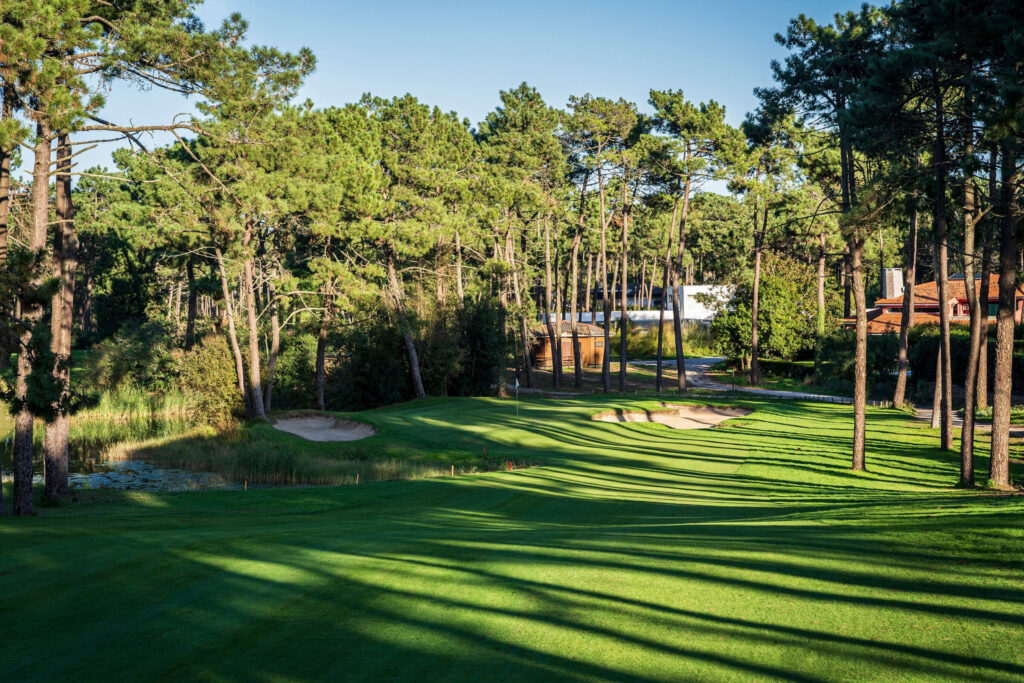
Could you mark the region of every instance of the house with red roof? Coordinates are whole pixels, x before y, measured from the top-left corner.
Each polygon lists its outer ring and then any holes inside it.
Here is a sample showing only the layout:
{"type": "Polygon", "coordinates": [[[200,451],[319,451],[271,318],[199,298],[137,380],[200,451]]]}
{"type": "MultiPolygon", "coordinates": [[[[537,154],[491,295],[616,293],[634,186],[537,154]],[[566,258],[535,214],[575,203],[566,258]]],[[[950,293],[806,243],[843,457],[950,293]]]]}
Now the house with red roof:
{"type": "MultiPolygon", "coordinates": [[[[914,311],[912,325],[939,324],[940,305],[946,305],[951,323],[967,325],[970,321],[966,285],[963,275],[953,275],[948,282],[948,295],[945,302],[940,302],[937,283],[930,281],[914,286],[914,311]]],[[[899,333],[904,295],[901,291],[897,294],[894,290],[901,290],[903,286],[895,283],[900,274],[900,269],[886,269],[886,289],[889,296],[876,300],[874,309],[868,311],[867,334],[899,333]]],[[[989,323],[994,324],[998,310],[999,297],[998,288],[998,274],[990,274],[988,299],[989,323]]],[[[1015,306],[1015,322],[1020,324],[1024,305],[1024,290],[1018,288],[1015,306]]],[[[981,290],[981,277],[976,275],[974,285],[979,298],[981,290]]],[[[853,327],[857,321],[852,317],[842,319],[844,326],[853,327]]]]}

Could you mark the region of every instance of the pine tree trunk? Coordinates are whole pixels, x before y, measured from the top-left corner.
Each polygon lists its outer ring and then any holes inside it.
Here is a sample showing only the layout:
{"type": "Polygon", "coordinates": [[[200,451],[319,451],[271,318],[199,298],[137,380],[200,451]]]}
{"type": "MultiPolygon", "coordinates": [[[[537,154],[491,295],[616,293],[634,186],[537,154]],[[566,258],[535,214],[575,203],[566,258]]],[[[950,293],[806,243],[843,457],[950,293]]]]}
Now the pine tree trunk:
{"type": "Polygon", "coordinates": [[[1002,218],[1000,252],[999,296],[993,394],[993,413],[989,475],[989,485],[998,488],[1009,488],[1009,437],[1012,379],[1013,333],[1015,321],[1016,289],[1017,233],[1020,217],[1020,209],[1016,200],[1016,190],[1021,180],[1021,174],[1017,166],[1017,150],[1014,142],[1004,142],[1001,153],[1002,172],[1000,207],[1002,218]]]}
{"type": "Polygon", "coordinates": [[[264,409],[266,413],[270,413],[272,409],[272,397],[276,374],[276,366],[280,351],[281,333],[279,314],[279,303],[273,285],[269,285],[268,296],[270,308],[271,342],[268,355],[267,380],[264,392],[264,409]]]}
{"type": "Polygon", "coordinates": [[[229,340],[235,363],[237,385],[246,409],[247,417],[251,420],[256,416],[245,384],[244,363],[237,336],[233,308],[231,302],[232,298],[225,268],[222,253],[219,246],[214,248],[219,271],[224,302],[224,316],[227,321],[229,340]]]}
{"type": "Polygon", "coordinates": [[[761,377],[759,359],[759,343],[758,334],[759,312],[759,291],[761,268],[761,255],[767,226],[768,214],[767,201],[763,213],[763,226],[759,230],[757,226],[757,216],[755,212],[755,244],[754,275],[751,313],[752,319],[750,381],[751,386],[761,386],[761,377]]]}
{"type": "Polygon", "coordinates": [[[552,319],[553,315],[552,286],[550,231],[549,223],[545,218],[544,225],[545,253],[545,294],[544,319],[549,342],[549,348],[551,356],[552,370],[552,387],[556,390],[560,388],[560,375],[559,371],[560,359],[560,328],[557,335],[552,319]]]}
{"type": "Polygon", "coordinates": [[[266,415],[264,409],[261,360],[259,349],[259,338],[258,321],[254,282],[254,259],[249,255],[243,263],[243,274],[244,300],[247,315],[249,370],[251,402],[255,419],[266,420],[266,415]]]}
{"type": "Polygon", "coordinates": [[[322,314],[317,340],[315,366],[315,375],[318,409],[322,411],[326,410],[325,396],[326,356],[327,338],[330,318],[333,314],[333,294],[325,290],[324,297],[324,310],[322,314]]]}
{"type": "Polygon", "coordinates": [[[577,322],[579,265],[579,250],[583,235],[585,215],[582,208],[585,195],[585,190],[581,192],[580,207],[580,220],[570,248],[571,289],[570,300],[570,314],[574,368],[574,384],[575,388],[581,388],[583,379],[582,370],[581,348],[579,338],[577,322]]]}
{"type": "MultiPolygon", "coordinates": [[[[981,284],[979,293],[981,305],[981,332],[976,393],[978,410],[988,410],[988,394],[989,314],[991,268],[993,253],[993,244],[998,218],[994,211],[990,211],[984,221],[985,239],[982,254],[981,284]]],[[[994,208],[999,204],[998,173],[998,148],[992,146],[989,172],[990,206],[994,208]]]]}
{"type": "Polygon", "coordinates": [[[937,131],[935,141],[934,157],[936,186],[935,195],[935,228],[937,273],[936,280],[938,287],[942,364],[942,379],[941,449],[950,450],[953,446],[952,421],[952,385],[950,335],[950,313],[949,308],[947,224],[945,207],[946,197],[946,156],[942,99],[941,94],[937,100],[936,111],[937,131]]]}
{"type": "MultiPolygon", "coordinates": [[[[37,128],[37,140],[34,150],[35,157],[33,169],[32,206],[33,227],[29,249],[37,254],[46,249],[47,231],[49,216],[49,172],[51,152],[51,143],[48,129],[42,123],[37,128]]],[[[34,417],[27,408],[22,408],[16,416],[13,461],[14,468],[13,511],[16,516],[33,514],[32,486],[33,466],[32,462],[34,417]]],[[[32,326],[40,320],[42,313],[40,306],[31,301],[24,300],[20,303],[23,329],[20,335],[20,346],[16,371],[16,397],[23,402],[28,394],[28,382],[33,370],[27,349],[32,337],[32,326]]],[[[28,284],[28,291],[34,291],[42,285],[44,274],[41,269],[34,269],[28,284]]]]}
{"type": "Polygon", "coordinates": [[[185,349],[190,351],[195,342],[195,329],[197,313],[197,294],[195,282],[194,264],[192,255],[190,254],[186,262],[187,289],[188,289],[186,310],[185,349]]]}
{"type": "Polygon", "coordinates": [[[53,240],[53,276],[60,284],[51,301],[51,349],[55,362],[51,371],[56,385],[62,388],[56,402],[56,415],[53,421],[47,423],[44,439],[45,498],[52,501],[69,495],[69,422],[67,410],[70,394],[71,332],[78,244],[74,228],[74,209],[71,192],[71,147],[66,133],[58,137],[56,192],[56,223],[53,240]]]}
{"type": "MultiPolygon", "coordinates": [[[[679,183],[677,182],[673,207],[673,212],[666,244],[663,272],[663,285],[662,296],[659,306],[659,320],[656,359],[656,388],[658,392],[663,391],[663,354],[665,306],[665,297],[668,291],[670,274],[672,270],[672,249],[675,233],[675,227],[678,215],[679,199],[679,183]]],[[[673,308],[674,313],[678,307],[678,304],[674,303],[673,308]]]]}
{"type": "MultiPolygon", "coordinates": [[[[10,170],[12,150],[0,147],[0,272],[6,272],[8,252],[8,226],[10,203],[10,170]]],[[[13,116],[13,100],[11,88],[4,88],[2,98],[2,119],[6,121],[13,116]]],[[[0,481],[0,517],[6,514],[3,498],[3,490],[2,481],[0,481]]],[[[5,311],[7,304],[3,304],[5,311]]]]}
{"type": "Polygon", "coordinates": [[[625,394],[627,381],[628,323],[628,227],[629,210],[625,207],[626,191],[626,185],[624,185],[623,196],[624,203],[620,244],[621,276],[620,313],[619,330],[620,334],[619,373],[619,391],[625,394]]]}
{"type": "Polygon", "coordinates": [[[844,249],[844,253],[842,261],[841,281],[841,285],[844,291],[844,318],[850,318],[852,309],[851,303],[852,287],[851,261],[850,249],[848,244],[844,249]]]}
{"type": "Polygon", "coordinates": [[[909,332],[914,323],[914,307],[916,275],[918,212],[915,191],[914,201],[909,220],[909,228],[906,246],[906,268],[904,274],[904,290],[900,324],[897,379],[893,400],[894,407],[902,407],[906,401],[906,395],[907,377],[909,368],[908,349],[909,332]]]}
{"type": "Polygon", "coordinates": [[[939,429],[941,425],[942,389],[942,384],[941,379],[943,371],[942,355],[940,351],[936,353],[935,379],[933,392],[932,413],[930,424],[931,429],[939,429]]]}
{"type": "Polygon", "coordinates": [[[589,316],[589,323],[596,326],[596,321],[593,288],[593,255],[588,252],[587,258],[586,289],[585,287],[584,298],[585,307],[589,316]]]}
{"type": "MultiPolygon", "coordinates": [[[[975,486],[973,454],[974,448],[977,376],[981,330],[981,314],[975,280],[975,215],[976,205],[973,179],[969,176],[965,176],[963,194],[964,248],[964,283],[970,314],[970,333],[968,361],[964,379],[965,401],[963,424],[961,432],[961,464],[959,486],[965,488],[975,486]]],[[[970,159],[973,155],[973,146],[972,135],[968,132],[965,147],[965,156],[970,159]]],[[[973,121],[967,125],[968,130],[973,121]]]]}
{"type": "Polygon", "coordinates": [[[852,466],[853,470],[865,470],[866,408],[867,342],[867,325],[865,287],[863,272],[863,240],[854,238],[850,246],[850,258],[852,274],[853,294],[856,311],[856,334],[854,404],[854,436],[852,466]]]}
{"type": "Polygon", "coordinates": [[[685,358],[683,342],[683,321],[685,301],[681,301],[680,290],[681,271],[685,253],[686,228],[691,187],[691,180],[688,174],[683,188],[683,192],[676,257],[673,266],[673,320],[675,343],[677,374],[677,391],[682,392],[687,391],[687,382],[685,368],[685,358]]]}
{"type": "Polygon", "coordinates": [[[455,232],[455,248],[456,262],[455,266],[456,274],[456,287],[457,295],[460,305],[464,300],[463,276],[462,271],[462,250],[460,234],[457,229],[455,232]]]}
{"type": "Polygon", "coordinates": [[[610,326],[611,308],[608,287],[607,240],[607,226],[608,222],[605,207],[605,199],[602,173],[598,165],[599,204],[601,217],[599,265],[602,279],[603,336],[602,384],[604,393],[610,393],[610,326]]]}
{"type": "Polygon", "coordinates": [[[819,248],[816,283],[817,289],[816,331],[815,346],[815,380],[821,382],[823,372],[822,365],[822,343],[825,333],[825,287],[826,265],[826,236],[823,228],[819,234],[819,248]]]}
{"type": "Polygon", "coordinates": [[[414,393],[415,397],[420,399],[425,398],[425,392],[422,380],[418,356],[411,330],[405,311],[403,291],[399,281],[395,264],[394,252],[390,244],[386,245],[387,272],[394,307],[407,353],[414,393]]]}
{"type": "Polygon", "coordinates": [[[525,309],[523,305],[521,290],[519,285],[518,270],[515,259],[514,246],[514,240],[508,244],[507,255],[511,271],[514,298],[518,313],[520,328],[520,340],[522,345],[523,361],[523,368],[527,388],[533,388],[534,384],[531,355],[532,348],[525,309]]]}

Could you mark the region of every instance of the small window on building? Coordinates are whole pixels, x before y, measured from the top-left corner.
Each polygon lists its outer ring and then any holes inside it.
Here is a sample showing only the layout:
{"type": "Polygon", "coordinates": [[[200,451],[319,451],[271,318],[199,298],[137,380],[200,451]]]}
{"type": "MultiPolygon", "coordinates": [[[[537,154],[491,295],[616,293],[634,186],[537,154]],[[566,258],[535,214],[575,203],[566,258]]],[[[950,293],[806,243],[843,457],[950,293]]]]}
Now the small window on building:
{"type": "Polygon", "coordinates": [[[989,303],[988,308],[988,312],[989,316],[997,316],[999,307],[998,303],[989,303]]]}
{"type": "Polygon", "coordinates": [[[596,342],[596,346],[597,348],[601,348],[605,345],[604,344],[603,340],[600,340],[596,342]]]}

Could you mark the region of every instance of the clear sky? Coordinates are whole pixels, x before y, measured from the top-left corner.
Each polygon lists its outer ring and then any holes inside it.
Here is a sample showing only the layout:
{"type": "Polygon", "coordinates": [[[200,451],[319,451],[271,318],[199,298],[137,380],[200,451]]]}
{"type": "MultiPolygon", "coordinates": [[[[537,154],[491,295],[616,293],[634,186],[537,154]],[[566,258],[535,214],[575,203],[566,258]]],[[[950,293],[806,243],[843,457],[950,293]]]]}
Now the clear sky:
{"type": "MultiPolygon", "coordinates": [[[[318,58],[318,66],[301,93],[321,106],[342,104],[356,100],[365,92],[387,97],[410,92],[424,102],[457,112],[476,124],[498,103],[498,92],[526,81],[537,88],[549,104],[563,107],[570,95],[587,93],[631,100],[645,108],[649,89],[681,89],[691,101],[714,99],[726,106],[729,121],[737,125],[756,104],[752,88],[770,83],[770,60],[784,55],[772,36],[785,29],[790,19],[804,13],[820,21],[829,21],[835,12],[858,9],[858,0],[652,0],[642,3],[567,0],[486,2],[383,0],[361,2],[316,0],[206,0],[199,13],[210,28],[236,10],[250,22],[250,41],[290,50],[309,46],[318,58]]],[[[119,86],[109,93],[105,117],[116,122],[163,123],[192,106],[180,96],[119,86]]],[[[83,165],[110,165],[111,145],[83,154],[83,165]]]]}

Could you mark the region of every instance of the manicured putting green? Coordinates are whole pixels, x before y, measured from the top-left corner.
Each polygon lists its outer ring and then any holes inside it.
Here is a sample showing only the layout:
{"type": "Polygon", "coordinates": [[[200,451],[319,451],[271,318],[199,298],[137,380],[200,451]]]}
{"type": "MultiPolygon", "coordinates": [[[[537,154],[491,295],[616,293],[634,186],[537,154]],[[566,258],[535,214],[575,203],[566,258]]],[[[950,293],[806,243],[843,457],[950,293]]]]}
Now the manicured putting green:
{"type": "Polygon", "coordinates": [[[346,487],[167,494],[93,494],[78,505],[44,510],[37,519],[0,519],[1,680],[430,680],[904,680],[1021,679],[1024,675],[1024,498],[955,491],[957,455],[937,451],[935,434],[896,411],[869,411],[868,473],[848,472],[852,414],[847,406],[743,401],[756,412],[710,429],[686,431],[650,423],[606,423],[589,419],[597,411],[654,409],[656,402],[597,398],[563,400],[520,399],[518,418],[512,400],[440,398],[362,414],[378,431],[365,445],[434,457],[482,452],[540,466],[516,471],[346,487]]]}

